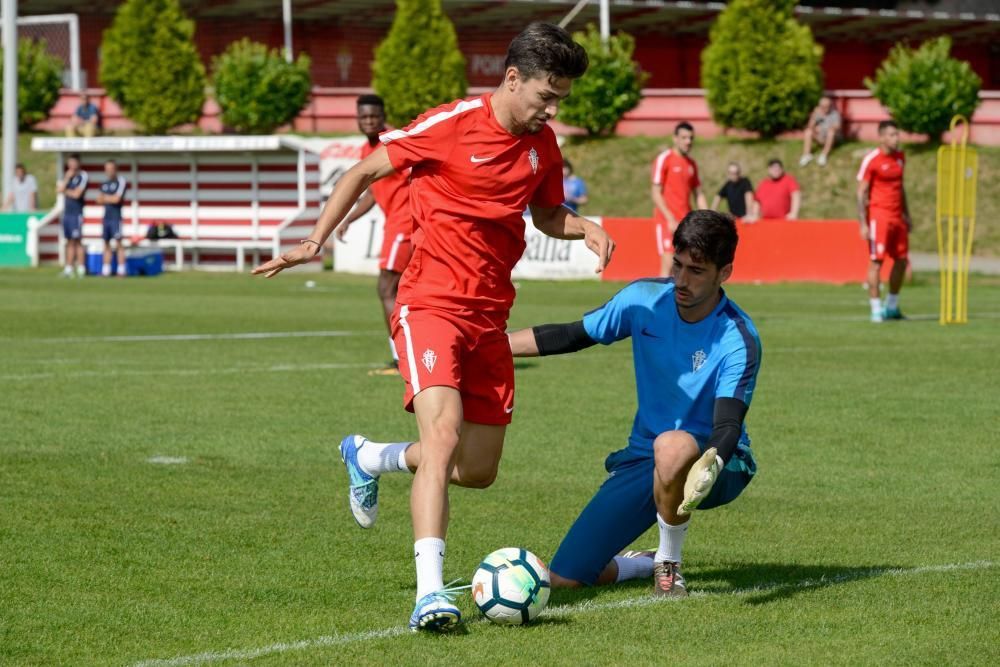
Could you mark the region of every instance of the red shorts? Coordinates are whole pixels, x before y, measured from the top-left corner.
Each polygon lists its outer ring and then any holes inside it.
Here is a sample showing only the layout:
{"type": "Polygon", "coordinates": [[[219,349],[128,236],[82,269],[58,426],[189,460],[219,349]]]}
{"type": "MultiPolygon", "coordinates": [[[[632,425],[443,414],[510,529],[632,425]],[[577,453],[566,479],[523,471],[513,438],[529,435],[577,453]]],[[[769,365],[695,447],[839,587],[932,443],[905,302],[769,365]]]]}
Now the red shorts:
{"type": "Polygon", "coordinates": [[[402,232],[385,231],[379,259],[379,269],[402,274],[412,255],[413,248],[410,236],[402,232]]]}
{"type": "Polygon", "coordinates": [[[670,231],[668,223],[664,221],[663,222],[657,221],[655,225],[656,241],[657,252],[661,256],[665,254],[673,254],[672,236],[674,234],[670,231]]]}
{"type": "Polygon", "coordinates": [[[906,259],[908,255],[908,238],[909,232],[904,222],[899,219],[887,218],[876,212],[868,219],[869,231],[869,252],[871,260],[882,261],[887,257],[894,259],[906,259]]]}
{"type": "Polygon", "coordinates": [[[461,394],[464,420],[478,424],[505,425],[511,422],[514,403],[514,377],[513,360],[506,332],[494,327],[485,328],[440,309],[417,307],[413,309],[399,303],[392,317],[392,340],[399,359],[399,371],[405,381],[404,408],[413,412],[413,398],[422,390],[431,386],[444,386],[456,388],[461,394]]]}

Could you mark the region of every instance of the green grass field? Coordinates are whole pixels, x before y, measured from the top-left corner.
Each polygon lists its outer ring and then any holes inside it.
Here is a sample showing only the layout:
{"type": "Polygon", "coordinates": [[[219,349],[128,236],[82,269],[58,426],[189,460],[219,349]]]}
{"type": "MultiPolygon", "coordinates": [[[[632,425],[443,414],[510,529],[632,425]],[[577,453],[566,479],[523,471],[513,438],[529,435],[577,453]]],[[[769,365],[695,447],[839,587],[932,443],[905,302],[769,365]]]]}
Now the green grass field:
{"type": "MultiPolygon", "coordinates": [[[[1000,280],[974,277],[968,326],[939,327],[935,276],[922,276],[903,293],[908,322],[870,325],[865,294],[858,286],[733,286],[729,294],[755,318],[764,344],[763,364],[748,424],[761,471],[743,496],[730,506],[696,515],[685,546],[685,573],[693,596],[683,601],[652,602],[648,582],[554,594],[548,611],[530,628],[502,628],[474,620],[457,636],[414,636],[404,629],[414,600],[407,476],[384,477],[380,522],[371,532],[357,529],[347,508],[347,480],[334,448],[343,434],[359,431],[378,439],[414,437],[414,423],[400,407],[401,381],[365,375],[388,356],[372,279],[287,273],[270,282],[237,275],[175,274],[152,279],[62,281],[50,270],[0,273],[0,665],[264,665],[403,664],[519,665],[996,664],[1000,650],[1000,458],[997,454],[1000,280]],[[340,332],[344,335],[233,337],[252,332],[340,332]],[[187,463],[154,463],[173,456],[187,463]]],[[[620,345],[518,364],[518,407],[497,483],[487,491],[454,490],[445,576],[469,578],[481,557],[498,546],[525,546],[549,560],[573,518],[603,479],[603,457],[626,442],[634,407],[630,347],[620,345]]],[[[523,283],[511,325],[573,320],[614,293],[619,285],[595,283],[523,283]]],[[[460,601],[470,620],[477,616],[468,595],[460,601]]],[[[651,531],[636,546],[656,545],[651,531]]]]}

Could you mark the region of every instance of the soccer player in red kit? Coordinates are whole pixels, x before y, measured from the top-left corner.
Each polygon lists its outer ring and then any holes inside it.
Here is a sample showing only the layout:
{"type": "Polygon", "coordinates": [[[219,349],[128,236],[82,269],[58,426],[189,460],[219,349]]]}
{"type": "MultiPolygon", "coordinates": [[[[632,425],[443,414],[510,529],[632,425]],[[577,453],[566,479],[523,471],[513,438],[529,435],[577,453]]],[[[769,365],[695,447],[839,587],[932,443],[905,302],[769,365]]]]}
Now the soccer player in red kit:
{"type": "Polygon", "coordinates": [[[346,436],[339,447],[351,481],[350,503],[356,522],[367,529],[377,518],[378,478],[383,473],[412,471],[411,505],[417,578],[416,606],[409,622],[412,630],[446,630],[458,624],[461,615],[454,601],[455,589],[444,586],[442,573],[448,515],[448,484],[485,489],[496,478],[506,427],[515,408],[513,361],[505,329],[515,293],[509,274],[525,249],[523,211],[529,207],[534,225],[546,235],[564,239],[582,239],[598,257],[598,271],[604,270],[615,244],[598,225],[563,208],[562,161],[554,132],[546,125],[589,64],[586,53],[561,27],[534,22],[513,40],[508,49],[503,80],[495,91],[471,100],[459,100],[425,112],[408,127],[381,135],[381,147],[341,177],[312,233],[299,247],[253,270],[269,276],[311,259],[363,190],[378,179],[411,168],[410,202],[414,225],[414,253],[401,279],[391,326],[405,384],[404,406],[415,413],[419,435],[418,442],[374,443],[359,435],[346,436]]]}
{"type": "Polygon", "coordinates": [[[905,158],[899,147],[900,140],[898,126],[892,120],[880,122],[878,127],[879,145],[865,156],[857,175],[858,185],[857,198],[861,237],[868,242],[870,260],[868,280],[872,322],[880,322],[886,319],[905,319],[900,311],[898,301],[908,262],[908,235],[912,226],[903,181],[905,158]],[[889,282],[889,291],[883,308],[880,298],[880,274],[882,263],[887,256],[893,259],[889,282]]]}
{"type": "Polygon", "coordinates": [[[680,122],[675,129],[673,139],[673,148],[661,152],[653,162],[651,196],[653,201],[657,252],[661,259],[660,276],[668,276],[671,268],[673,255],[672,238],[680,220],[692,210],[692,198],[699,209],[708,209],[707,201],[702,191],[696,162],[689,156],[694,140],[694,128],[687,122],[680,122]]]}
{"type": "MultiPolygon", "coordinates": [[[[383,308],[385,322],[390,334],[390,349],[394,361],[387,367],[370,371],[369,375],[398,375],[398,358],[391,337],[391,317],[395,307],[399,281],[412,253],[411,233],[413,228],[408,195],[409,169],[374,182],[359,199],[354,208],[335,231],[335,236],[342,242],[350,225],[365,214],[377,203],[384,215],[383,239],[379,261],[380,271],[377,284],[377,292],[383,308]]],[[[384,103],[378,95],[366,94],[357,98],[357,120],[360,131],[367,137],[367,142],[362,145],[362,160],[372,154],[381,143],[378,136],[387,130],[384,103]]]]}

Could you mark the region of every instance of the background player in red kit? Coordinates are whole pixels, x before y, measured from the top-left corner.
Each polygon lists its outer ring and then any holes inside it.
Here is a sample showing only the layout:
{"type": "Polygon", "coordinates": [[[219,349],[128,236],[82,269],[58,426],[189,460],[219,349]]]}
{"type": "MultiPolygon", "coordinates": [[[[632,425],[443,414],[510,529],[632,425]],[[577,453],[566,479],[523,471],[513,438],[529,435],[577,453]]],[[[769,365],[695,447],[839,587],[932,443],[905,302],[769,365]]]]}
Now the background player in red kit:
{"type": "MultiPolygon", "coordinates": [[[[383,308],[385,322],[390,334],[389,344],[393,359],[392,363],[385,368],[370,371],[369,375],[398,375],[398,358],[391,337],[391,317],[394,310],[400,277],[412,254],[411,236],[413,227],[408,195],[409,169],[374,182],[359,199],[354,208],[335,231],[335,236],[342,241],[350,224],[364,215],[377,203],[384,215],[383,239],[379,260],[380,271],[377,286],[377,292],[383,308]]],[[[362,159],[371,155],[380,144],[379,135],[386,130],[384,101],[378,95],[366,94],[357,98],[357,120],[360,131],[366,135],[368,142],[362,145],[362,159]]]]}
{"type": "Polygon", "coordinates": [[[880,322],[884,319],[904,319],[899,308],[898,299],[908,263],[908,236],[912,225],[907,203],[903,180],[905,157],[899,149],[899,129],[893,121],[883,121],[878,125],[879,145],[863,158],[857,177],[859,183],[857,195],[861,237],[868,242],[870,261],[868,279],[872,322],[880,322]],[[884,307],[880,300],[880,270],[886,255],[894,260],[889,279],[889,290],[884,307]]]}
{"type": "Polygon", "coordinates": [[[352,434],[341,442],[340,450],[351,479],[350,506],[359,525],[370,528],[377,516],[378,475],[389,472],[415,471],[410,494],[417,576],[417,603],[409,622],[412,629],[444,630],[461,620],[452,589],[444,586],[442,574],[448,516],[448,483],[484,489],[496,478],[506,427],[513,411],[513,360],[505,331],[515,292],[509,275],[525,249],[523,211],[530,206],[534,225],[548,236],[583,240],[598,257],[598,271],[604,270],[615,245],[598,225],[563,208],[562,161],[554,132],[547,124],[588,64],[586,52],[562,28],[534,22],[509,44],[503,80],[497,90],[472,100],[459,100],[426,112],[405,129],[383,133],[381,148],[347,172],[339,181],[312,233],[299,247],[253,270],[271,277],[283,269],[310,260],[364,189],[380,178],[411,168],[410,199],[414,225],[414,254],[401,279],[393,319],[393,335],[406,385],[404,405],[416,414],[419,442],[376,443],[352,434]]]}
{"type": "Polygon", "coordinates": [[[702,191],[696,162],[689,156],[694,140],[694,129],[688,122],[680,122],[675,129],[673,139],[673,148],[661,152],[653,162],[651,196],[653,200],[657,251],[661,259],[660,276],[668,276],[671,268],[673,255],[672,238],[680,220],[692,210],[692,199],[699,210],[708,208],[707,201],[702,191]]]}

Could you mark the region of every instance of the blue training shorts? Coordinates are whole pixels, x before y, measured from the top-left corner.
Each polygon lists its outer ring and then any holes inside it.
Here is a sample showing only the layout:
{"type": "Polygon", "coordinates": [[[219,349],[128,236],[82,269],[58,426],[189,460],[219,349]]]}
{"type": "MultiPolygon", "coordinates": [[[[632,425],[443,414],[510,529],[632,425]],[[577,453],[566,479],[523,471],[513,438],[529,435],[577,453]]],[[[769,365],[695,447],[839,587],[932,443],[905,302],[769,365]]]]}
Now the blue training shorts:
{"type": "Polygon", "coordinates": [[[68,240],[80,240],[82,237],[82,229],[83,221],[82,216],[76,215],[64,215],[62,221],[64,238],[68,240]]]}
{"type": "MultiPolygon", "coordinates": [[[[621,551],[656,523],[656,509],[653,497],[654,460],[651,451],[648,455],[626,448],[612,453],[606,458],[605,467],[609,475],[568,531],[551,562],[551,570],[562,577],[593,586],[604,567],[621,551]]],[[[723,470],[708,496],[697,509],[706,510],[726,504],[737,498],[756,474],[756,463],[750,447],[741,442],[734,455],[723,470]]]]}
{"type": "Polygon", "coordinates": [[[105,242],[109,242],[113,239],[119,241],[122,239],[122,222],[120,219],[116,220],[112,220],[104,219],[103,224],[102,237],[105,242]]]}

